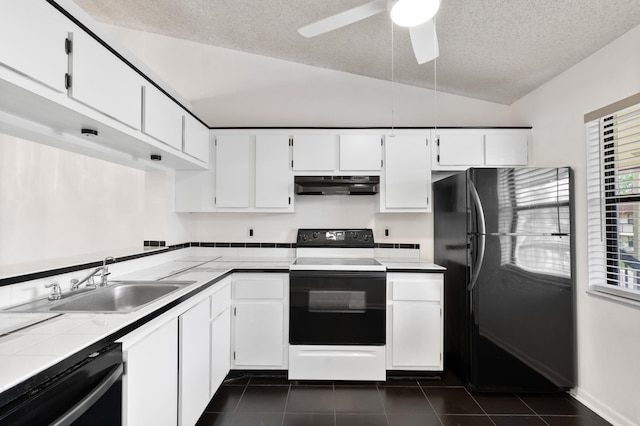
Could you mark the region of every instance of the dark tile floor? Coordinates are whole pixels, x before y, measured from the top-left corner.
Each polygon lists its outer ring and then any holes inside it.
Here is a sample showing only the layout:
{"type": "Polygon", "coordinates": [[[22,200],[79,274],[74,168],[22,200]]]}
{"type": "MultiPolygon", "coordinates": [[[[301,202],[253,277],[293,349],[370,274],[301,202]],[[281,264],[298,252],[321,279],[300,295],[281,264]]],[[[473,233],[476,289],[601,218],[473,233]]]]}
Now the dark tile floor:
{"type": "Polygon", "coordinates": [[[397,426],[431,425],[448,426],[452,425],[487,426],[601,426],[610,424],[569,396],[489,395],[469,393],[452,374],[445,374],[441,379],[390,379],[385,382],[290,382],[284,377],[251,376],[227,381],[218,391],[199,420],[197,426],[397,426]]]}

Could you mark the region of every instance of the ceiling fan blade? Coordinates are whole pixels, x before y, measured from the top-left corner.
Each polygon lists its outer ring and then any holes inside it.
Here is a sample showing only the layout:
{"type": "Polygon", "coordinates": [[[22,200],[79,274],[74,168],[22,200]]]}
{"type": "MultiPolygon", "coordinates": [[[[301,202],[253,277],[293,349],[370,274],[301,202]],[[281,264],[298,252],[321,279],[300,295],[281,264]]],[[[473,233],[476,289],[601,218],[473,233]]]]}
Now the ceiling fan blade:
{"type": "Polygon", "coordinates": [[[416,59],[419,65],[431,61],[439,56],[439,50],[435,26],[433,19],[431,19],[423,24],[416,26],[410,28],[410,37],[416,59]]]}
{"type": "Polygon", "coordinates": [[[375,0],[370,2],[320,20],[300,28],[297,30],[300,34],[307,38],[313,37],[345,26],[362,20],[379,13],[387,10],[387,0],[375,0]]]}

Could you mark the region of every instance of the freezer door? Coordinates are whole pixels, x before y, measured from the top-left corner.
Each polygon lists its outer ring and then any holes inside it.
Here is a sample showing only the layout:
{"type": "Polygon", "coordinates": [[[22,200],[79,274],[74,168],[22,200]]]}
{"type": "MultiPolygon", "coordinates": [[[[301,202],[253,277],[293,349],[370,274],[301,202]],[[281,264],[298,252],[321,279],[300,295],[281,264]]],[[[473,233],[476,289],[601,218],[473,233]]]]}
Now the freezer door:
{"type": "Polygon", "coordinates": [[[469,169],[469,176],[478,193],[484,214],[487,234],[527,234],[560,235],[570,233],[570,170],[566,168],[495,168],[493,169],[469,169]]]}
{"type": "Polygon", "coordinates": [[[434,201],[434,262],[446,268],[444,289],[445,293],[444,326],[445,365],[461,377],[465,376],[468,365],[467,361],[468,345],[469,304],[467,286],[470,276],[468,243],[467,238],[468,213],[467,180],[466,173],[462,172],[436,182],[433,187],[434,201]]]}
{"type": "Polygon", "coordinates": [[[573,281],[571,275],[571,245],[569,236],[529,236],[501,235],[486,237],[486,253],[476,285],[471,293],[470,365],[469,388],[478,391],[516,391],[549,392],[571,388],[575,385],[575,338],[573,281]]]}

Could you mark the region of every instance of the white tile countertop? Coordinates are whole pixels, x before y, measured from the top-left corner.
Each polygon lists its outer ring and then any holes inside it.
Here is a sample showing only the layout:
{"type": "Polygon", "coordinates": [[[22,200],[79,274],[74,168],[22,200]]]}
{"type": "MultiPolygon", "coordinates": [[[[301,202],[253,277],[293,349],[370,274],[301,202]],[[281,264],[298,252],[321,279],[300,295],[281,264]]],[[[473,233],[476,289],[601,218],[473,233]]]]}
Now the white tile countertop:
{"type": "MultiPolygon", "coordinates": [[[[57,364],[74,354],[87,348],[93,344],[117,333],[124,328],[152,314],[160,309],[221,277],[232,271],[286,270],[295,259],[291,257],[245,257],[189,256],[121,275],[109,277],[111,281],[126,280],[194,281],[194,283],[171,293],[131,313],[66,313],[62,314],[20,313],[5,311],[0,312],[0,393],[57,364]],[[30,325],[31,321],[38,324],[30,325]]],[[[387,267],[389,272],[396,270],[407,271],[439,272],[444,271],[443,267],[417,259],[387,258],[377,258],[381,263],[387,267]]]]}

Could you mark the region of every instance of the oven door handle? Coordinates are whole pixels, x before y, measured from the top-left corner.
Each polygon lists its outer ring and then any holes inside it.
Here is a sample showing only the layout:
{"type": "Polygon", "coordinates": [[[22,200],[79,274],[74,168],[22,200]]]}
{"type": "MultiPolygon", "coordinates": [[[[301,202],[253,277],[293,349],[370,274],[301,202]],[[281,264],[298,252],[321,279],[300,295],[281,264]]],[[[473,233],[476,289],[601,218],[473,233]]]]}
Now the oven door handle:
{"type": "Polygon", "coordinates": [[[69,410],[51,424],[54,426],[69,426],[89,409],[120,379],[124,371],[123,363],[116,366],[89,394],[76,404],[69,410]]]}

